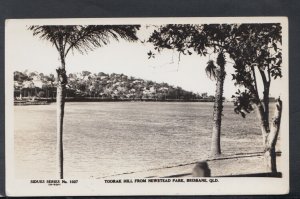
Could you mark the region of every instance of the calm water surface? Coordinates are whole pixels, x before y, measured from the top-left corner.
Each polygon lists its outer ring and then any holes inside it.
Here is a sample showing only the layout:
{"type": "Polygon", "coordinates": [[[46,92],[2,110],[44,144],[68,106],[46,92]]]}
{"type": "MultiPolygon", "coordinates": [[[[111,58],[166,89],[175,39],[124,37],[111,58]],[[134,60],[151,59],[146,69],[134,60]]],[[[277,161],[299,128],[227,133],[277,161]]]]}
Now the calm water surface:
{"type": "MultiPolygon", "coordinates": [[[[65,157],[65,178],[95,178],[128,172],[144,170],[192,162],[207,158],[210,147],[210,138],[212,126],[212,117],[213,103],[207,103],[128,102],[82,102],[78,103],[66,103],[65,112],[64,137],[65,157]]],[[[43,178],[56,177],[56,107],[54,103],[50,105],[28,106],[14,106],[15,120],[15,152],[16,178],[43,178]]],[[[247,115],[247,121],[233,112],[232,104],[225,104],[224,111],[222,137],[222,149],[225,154],[245,153],[261,151],[261,143],[260,131],[254,114],[247,115]]]]}

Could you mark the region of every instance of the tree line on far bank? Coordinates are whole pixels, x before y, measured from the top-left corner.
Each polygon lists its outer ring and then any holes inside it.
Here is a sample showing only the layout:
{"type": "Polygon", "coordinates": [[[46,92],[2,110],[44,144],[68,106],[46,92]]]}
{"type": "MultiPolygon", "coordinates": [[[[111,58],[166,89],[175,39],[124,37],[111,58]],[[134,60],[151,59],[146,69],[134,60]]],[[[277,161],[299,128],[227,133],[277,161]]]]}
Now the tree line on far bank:
{"type": "MultiPolygon", "coordinates": [[[[113,74],[107,74],[102,72],[92,74],[90,71],[83,71],[80,73],[72,73],[68,74],[68,82],[66,90],[66,97],[82,99],[87,98],[93,98],[109,100],[157,100],[161,101],[166,100],[176,100],[191,101],[195,100],[206,101],[213,101],[215,96],[208,96],[207,93],[198,94],[185,90],[180,87],[172,86],[166,83],[159,83],[149,80],[150,81],[121,74],[111,73],[113,74]]],[[[16,71],[14,73],[14,92],[15,98],[19,100],[29,98],[39,98],[56,99],[56,77],[52,74],[47,75],[42,73],[25,71],[24,72],[16,71]]]]}

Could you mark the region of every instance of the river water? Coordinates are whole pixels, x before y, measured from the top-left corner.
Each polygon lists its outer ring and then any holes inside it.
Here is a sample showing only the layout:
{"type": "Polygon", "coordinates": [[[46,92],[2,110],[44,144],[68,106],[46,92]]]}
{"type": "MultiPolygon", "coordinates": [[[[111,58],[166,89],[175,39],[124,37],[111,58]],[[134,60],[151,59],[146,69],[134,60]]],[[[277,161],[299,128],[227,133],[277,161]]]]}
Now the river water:
{"type": "MultiPolygon", "coordinates": [[[[80,179],[91,178],[96,178],[129,172],[140,171],[154,168],[158,168],[202,160],[208,157],[210,148],[210,138],[212,127],[212,118],[213,104],[196,102],[192,103],[182,102],[82,102],[75,103],[66,103],[65,112],[64,135],[64,166],[65,178],[76,178],[80,179]]],[[[55,103],[48,105],[14,106],[15,122],[14,136],[15,160],[15,174],[17,178],[39,179],[57,177],[56,156],[56,107],[55,103]]],[[[254,113],[250,114],[244,119],[233,112],[233,105],[228,103],[224,107],[224,112],[222,132],[222,149],[224,154],[248,153],[261,151],[261,139],[259,127],[254,113]]]]}

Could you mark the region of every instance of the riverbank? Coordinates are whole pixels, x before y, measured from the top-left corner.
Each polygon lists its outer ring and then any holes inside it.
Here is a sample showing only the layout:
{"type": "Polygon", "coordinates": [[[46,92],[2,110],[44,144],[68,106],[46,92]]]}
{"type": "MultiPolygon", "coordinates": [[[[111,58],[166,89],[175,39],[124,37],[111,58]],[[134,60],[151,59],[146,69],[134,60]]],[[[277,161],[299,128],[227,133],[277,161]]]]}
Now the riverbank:
{"type": "MultiPolygon", "coordinates": [[[[226,156],[221,157],[207,160],[208,165],[211,171],[211,177],[281,177],[281,159],[280,152],[277,157],[278,174],[274,175],[268,172],[265,166],[263,154],[261,153],[250,153],[248,154],[242,154],[238,155],[226,156]]],[[[143,171],[123,173],[109,176],[101,177],[96,179],[110,179],[119,178],[123,179],[138,178],[171,178],[175,177],[177,178],[188,177],[192,177],[192,170],[197,162],[188,163],[153,169],[143,171]]]]}
{"type": "MultiPolygon", "coordinates": [[[[68,97],[64,100],[67,102],[214,102],[214,100],[208,99],[148,99],[144,98],[140,99],[129,99],[125,98],[125,99],[118,98],[112,99],[114,98],[104,98],[90,97],[78,98],[72,97],[68,97]]],[[[39,100],[45,101],[45,100],[49,102],[56,102],[56,99],[47,98],[43,98],[39,100]]]]}
{"type": "Polygon", "coordinates": [[[47,101],[30,101],[20,100],[16,100],[18,101],[14,101],[14,105],[16,106],[20,106],[35,105],[47,105],[51,103],[47,101]]]}
{"type": "MultiPolygon", "coordinates": [[[[66,97],[65,102],[213,102],[213,101],[206,99],[189,99],[191,100],[185,99],[166,99],[162,100],[154,99],[120,99],[100,98],[96,98],[90,97],[92,98],[67,98],[66,97]]],[[[56,102],[56,99],[54,98],[38,98],[34,100],[28,99],[16,100],[14,101],[14,105],[20,105],[18,106],[27,105],[45,105],[56,102]]]]}

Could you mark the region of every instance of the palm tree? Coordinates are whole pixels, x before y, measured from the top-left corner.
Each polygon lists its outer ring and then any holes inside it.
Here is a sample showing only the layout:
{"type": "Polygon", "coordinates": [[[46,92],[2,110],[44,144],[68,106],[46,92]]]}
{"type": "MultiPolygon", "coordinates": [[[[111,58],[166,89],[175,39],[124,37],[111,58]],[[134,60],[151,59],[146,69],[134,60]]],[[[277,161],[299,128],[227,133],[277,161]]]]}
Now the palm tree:
{"type": "Polygon", "coordinates": [[[221,136],[221,125],[223,106],[223,100],[224,82],[226,73],[225,71],[225,67],[226,61],[223,52],[218,53],[217,62],[217,67],[214,63],[214,61],[210,60],[208,61],[207,66],[205,69],[206,73],[210,79],[215,80],[216,80],[216,88],[214,105],[213,118],[214,123],[212,135],[211,148],[211,155],[213,156],[217,156],[221,154],[220,138],[221,136]]]}
{"type": "MultiPolygon", "coordinates": [[[[209,77],[216,80],[216,90],[213,114],[214,125],[212,134],[211,153],[212,156],[217,156],[221,154],[220,140],[221,130],[221,119],[223,108],[223,89],[225,74],[225,66],[226,62],[225,58],[225,54],[229,55],[228,49],[231,43],[236,37],[236,31],[238,26],[235,24],[204,24],[200,25],[196,24],[167,24],[159,27],[158,30],[154,30],[148,41],[154,44],[155,48],[154,49],[159,52],[163,49],[173,49],[184,55],[190,55],[195,53],[201,56],[207,56],[209,50],[213,50],[213,53],[218,53],[217,62],[216,66],[213,61],[209,61],[206,70],[209,77]]],[[[148,55],[152,57],[156,55],[150,51],[148,55]]]]}
{"type": "Polygon", "coordinates": [[[57,107],[57,150],[59,174],[59,178],[63,179],[63,124],[65,100],[67,77],[65,68],[66,64],[66,57],[70,51],[76,50],[83,53],[108,44],[112,38],[118,41],[119,38],[124,39],[128,41],[135,41],[138,39],[135,32],[139,29],[139,25],[90,25],[84,26],[80,25],[72,26],[52,26],[46,25],[44,26],[30,26],[29,30],[33,31],[33,36],[40,36],[38,38],[50,41],[57,50],[58,51],[61,64],[56,70],[57,74],[57,93],[56,97],[57,107]]]}

